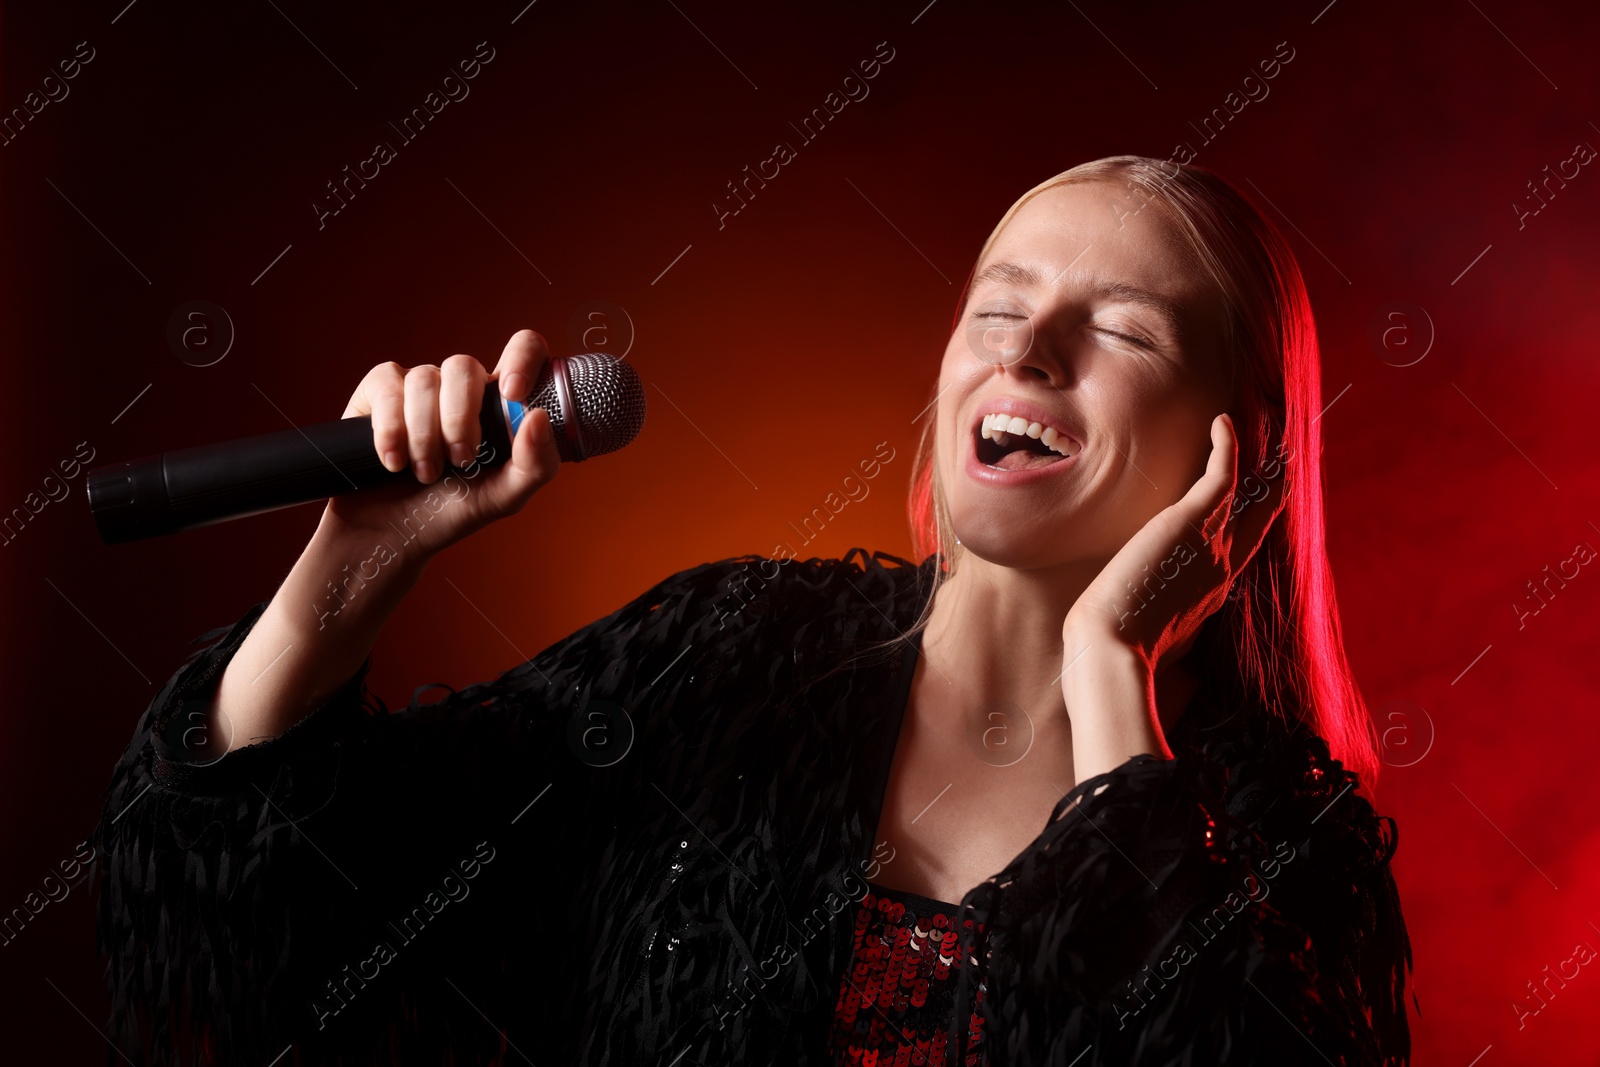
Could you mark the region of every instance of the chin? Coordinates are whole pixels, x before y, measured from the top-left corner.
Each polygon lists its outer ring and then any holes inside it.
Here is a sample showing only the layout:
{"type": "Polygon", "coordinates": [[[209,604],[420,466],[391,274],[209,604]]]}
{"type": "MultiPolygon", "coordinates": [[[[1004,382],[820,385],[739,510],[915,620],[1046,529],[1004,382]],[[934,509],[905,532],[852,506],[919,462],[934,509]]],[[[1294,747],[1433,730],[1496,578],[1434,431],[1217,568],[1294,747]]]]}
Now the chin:
{"type": "Polygon", "coordinates": [[[1002,528],[1000,523],[991,518],[962,523],[953,519],[953,524],[965,554],[971,554],[993,565],[1023,571],[1045,569],[1065,563],[1071,554],[1071,546],[1058,534],[1048,537],[1045,531],[1036,532],[1002,528]]]}

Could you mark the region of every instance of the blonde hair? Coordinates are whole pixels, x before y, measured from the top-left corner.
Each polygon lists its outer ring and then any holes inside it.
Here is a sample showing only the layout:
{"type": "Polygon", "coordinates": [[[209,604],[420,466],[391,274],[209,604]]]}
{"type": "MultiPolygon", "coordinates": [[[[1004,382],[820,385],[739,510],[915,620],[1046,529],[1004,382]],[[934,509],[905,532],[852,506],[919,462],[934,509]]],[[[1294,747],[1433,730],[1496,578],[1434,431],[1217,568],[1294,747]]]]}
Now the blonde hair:
{"type": "MultiPolygon", "coordinates": [[[[1327,740],[1331,753],[1369,785],[1376,780],[1379,764],[1372,720],[1348,665],[1325,542],[1320,425],[1320,356],[1308,294],[1294,254],[1279,230],[1236,188],[1208,168],[1122,154],[1080,164],[1031,188],[1002,216],[974,261],[974,272],[1018,209],[1044,190],[1074,183],[1117,182],[1155,204],[1189,248],[1194,266],[1208,278],[1223,306],[1230,392],[1240,410],[1231,411],[1239,438],[1238,481],[1272,463],[1273,442],[1281,441],[1285,504],[1223,605],[1203,626],[1192,657],[1203,675],[1253,697],[1275,713],[1306,724],[1327,740]]],[[[938,557],[927,606],[911,632],[927,626],[935,593],[959,565],[964,550],[956,543],[933,452],[937,421],[932,400],[913,464],[908,509],[916,558],[938,557]]],[[[970,272],[951,327],[959,330],[971,282],[970,272]]]]}

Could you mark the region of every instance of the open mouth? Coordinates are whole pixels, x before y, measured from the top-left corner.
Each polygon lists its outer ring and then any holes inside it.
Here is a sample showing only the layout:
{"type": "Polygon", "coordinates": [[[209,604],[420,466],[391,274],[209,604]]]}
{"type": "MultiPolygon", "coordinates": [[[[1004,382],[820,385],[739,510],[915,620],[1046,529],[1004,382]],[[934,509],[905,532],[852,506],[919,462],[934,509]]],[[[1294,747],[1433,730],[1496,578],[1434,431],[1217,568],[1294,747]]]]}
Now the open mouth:
{"type": "Polygon", "coordinates": [[[1024,423],[1022,419],[998,414],[985,417],[975,431],[975,449],[978,462],[997,470],[1018,471],[1045,467],[1061,461],[1072,454],[1076,446],[1071,439],[1037,423],[1024,423]]]}

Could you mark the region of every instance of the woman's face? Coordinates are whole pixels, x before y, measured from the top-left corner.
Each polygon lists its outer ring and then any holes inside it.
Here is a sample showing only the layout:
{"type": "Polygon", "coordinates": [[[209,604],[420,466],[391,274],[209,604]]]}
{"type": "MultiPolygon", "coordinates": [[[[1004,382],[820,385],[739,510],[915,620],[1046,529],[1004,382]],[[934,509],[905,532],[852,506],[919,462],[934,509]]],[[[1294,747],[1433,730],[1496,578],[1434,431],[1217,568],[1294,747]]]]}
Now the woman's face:
{"type": "Polygon", "coordinates": [[[1053,187],[1033,197],[1015,214],[977,267],[963,316],[942,357],[935,454],[951,521],[965,549],[992,563],[1024,570],[1108,559],[1159,510],[1175,502],[1202,476],[1210,452],[1209,425],[1229,404],[1220,304],[1156,201],[1144,201],[1118,184],[1095,182],[1053,187]],[[983,436],[986,415],[1004,415],[999,431],[983,436]],[[1036,425],[1034,438],[1012,419],[1036,425]]]}

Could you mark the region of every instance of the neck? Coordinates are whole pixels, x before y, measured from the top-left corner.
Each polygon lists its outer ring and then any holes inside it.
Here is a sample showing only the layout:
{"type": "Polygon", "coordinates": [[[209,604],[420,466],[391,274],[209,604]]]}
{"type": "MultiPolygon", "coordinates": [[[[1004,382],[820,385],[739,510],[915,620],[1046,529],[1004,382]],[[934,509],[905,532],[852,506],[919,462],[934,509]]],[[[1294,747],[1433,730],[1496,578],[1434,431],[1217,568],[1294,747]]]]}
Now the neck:
{"type": "MultiPolygon", "coordinates": [[[[943,583],[936,597],[922,643],[923,654],[933,669],[931,680],[957,708],[984,709],[1005,701],[1023,708],[1037,725],[1068,726],[1068,718],[1060,680],[1064,668],[1062,630],[1067,613],[1102,568],[1104,561],[1064,564],[1053,568],[1024,570],[993,564],[967,552],[953,575],[943,583]]],[[[1169,731],[1199,684],[1180,659],[1160,664],[1155,679],[1157,710],[1163,728],[1169,731]]]]}
{"type": "Polygon", "coordinates": [[[1098,563],[1066,564],[1047,569],[1023,570],[993,564],[966,551],[955,572],[940,586],[922,643],[940,685],[960,707],[980,708],[1004,701],[1020,706],[1036,722],[1066,722],[1066,707],[1060,684],[1062,669],[1062,627],[1069,609],[1100,570],[1098,563]]]}

